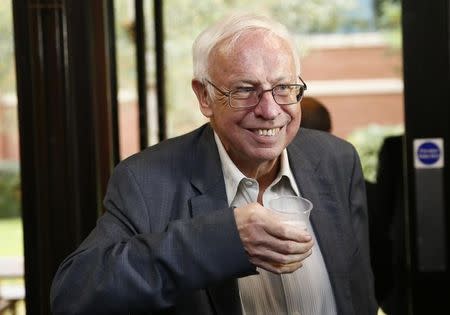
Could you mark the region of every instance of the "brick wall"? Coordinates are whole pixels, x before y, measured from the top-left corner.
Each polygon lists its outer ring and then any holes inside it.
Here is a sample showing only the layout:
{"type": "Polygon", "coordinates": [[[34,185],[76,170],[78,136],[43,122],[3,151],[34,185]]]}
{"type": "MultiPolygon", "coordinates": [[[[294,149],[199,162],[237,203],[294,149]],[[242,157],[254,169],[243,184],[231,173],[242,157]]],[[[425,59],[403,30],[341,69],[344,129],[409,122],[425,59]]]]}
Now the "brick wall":
{"type": "Polygon", "coordinates": [[[8,97],[4,98],[0,98],[0,160],[15,161],[19,161],[19,148],[18,125],[17,110],[16,101],[14,97],[8,97]]]}
{"type": "Polygon", "coordinates": [[[398,125],[404,123],[404,111],[401,51],[393,49],[386,44],[381,36],[377,34],[368,34],[365,39],[363,34],[357,41],[342,40],[334,44],[327,44],[326,39],[320,44],[314,45],[308,49],[306,54],[302,59],[302,76],[309,85],[307,94],[320,100],[329,108],[333,123],[333,133],[345,139],[353,130],[364,127],[370,124],[387,125],[398,125]],[[342,41],[348,43],[341,44],[342,41]]]}

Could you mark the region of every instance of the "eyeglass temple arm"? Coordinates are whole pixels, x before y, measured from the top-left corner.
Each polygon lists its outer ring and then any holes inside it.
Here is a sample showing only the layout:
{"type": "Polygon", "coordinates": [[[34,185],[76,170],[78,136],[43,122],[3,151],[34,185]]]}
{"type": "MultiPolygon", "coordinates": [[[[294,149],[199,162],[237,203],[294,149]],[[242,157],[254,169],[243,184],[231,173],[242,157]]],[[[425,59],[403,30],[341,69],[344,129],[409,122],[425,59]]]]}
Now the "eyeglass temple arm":
{"type": "Polygon", "coordinates": [[[297,77],[301,80],[301,81],[304,86],[304,90],[307,90],[307,85],[306,84],[300,76],[297,77]]]}
{"type": "MultiPolygon", "coordinates": [[[[296,98],[297,98],[297,102],[299,102],[302,98],[304,93],[303,92],[300,94],[298,94],[296,98]]],[[[300,76],[298,76],[302,83],[304,87],[304,90],[307,90],[307,86],[306,84],[300,76]]]]}

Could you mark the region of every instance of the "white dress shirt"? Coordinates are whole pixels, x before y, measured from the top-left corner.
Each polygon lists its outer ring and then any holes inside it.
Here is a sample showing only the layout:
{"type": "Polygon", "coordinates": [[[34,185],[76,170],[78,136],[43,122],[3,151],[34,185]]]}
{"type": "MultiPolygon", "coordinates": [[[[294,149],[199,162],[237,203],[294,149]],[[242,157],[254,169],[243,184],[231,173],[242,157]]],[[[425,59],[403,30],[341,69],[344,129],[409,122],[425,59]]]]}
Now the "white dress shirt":
{"type": "MultiPolygon", "coordinates": [[[[311,224],[307,222],[308,231],[313,236],[314,244],[311,255],[304,260],[302,267],[290,274],[278,275],[257,267],[258,274],[238,279],[239,292],[242,304],[243,314],[247,315],[260,314],[333,315],[337,314],[336,305],[327,270],[311,224]]],[[[229,205],[239,207],[249,203],[257,201],[259,190],[258,182],[254,179],[248,178],[240,171],[229,157],[216,133],[215,140],[219,153],[224,177],[227,196],[229,205]]],[[[262,196],[263,206],[267,206],[268,202],[276,196],[285,195],[295,195],[300,196],[297,185],[290,168],[286,148],[282,153],[279,173],[273,182],[265,191],[262,196]]]]}

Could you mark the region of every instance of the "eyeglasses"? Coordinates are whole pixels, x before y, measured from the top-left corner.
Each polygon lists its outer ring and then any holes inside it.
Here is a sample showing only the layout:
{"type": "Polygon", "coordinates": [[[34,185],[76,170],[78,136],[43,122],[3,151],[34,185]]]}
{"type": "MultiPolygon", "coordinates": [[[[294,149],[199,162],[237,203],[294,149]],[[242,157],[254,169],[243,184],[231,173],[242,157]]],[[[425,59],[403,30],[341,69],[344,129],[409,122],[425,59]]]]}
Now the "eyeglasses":
{"type": "Polygon", "coordinates": [[[279,105],[291,105],[297,103],[302,99],[305,90],[307,90],[307,86],[300,76],[298,77],[303,84],[279,84],[270,89],[264,90],[258,89],[254,87],[239,87],[228,92],[223,91],[206,78],[205,81],[215,88],[220,93],[228,98],[228,105],[233,108],[239,108],[237,109],[256,107],[259,103],[263,94],[270,91],[271,92],[275,102],[279,105]]]}

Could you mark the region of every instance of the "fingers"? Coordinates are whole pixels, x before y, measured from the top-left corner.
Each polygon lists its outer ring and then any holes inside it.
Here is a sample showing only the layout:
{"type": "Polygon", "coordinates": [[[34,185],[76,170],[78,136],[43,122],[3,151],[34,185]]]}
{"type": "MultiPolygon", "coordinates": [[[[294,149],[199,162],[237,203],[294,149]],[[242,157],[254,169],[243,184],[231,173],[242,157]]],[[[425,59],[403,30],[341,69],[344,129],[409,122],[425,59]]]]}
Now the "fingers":
{"type": "Polygon", "coordinates": [[[305,226],[301,226],[286,223],[281,221],[279,217],[275,215],[257,203],[253,203],[241,208],[235,208],[235,217],[237,226],[244,248],[249,256],[249,260],[255,265],[264,269],[277,273],[287,273],[295,271],[302,266],[302,261],[312,254],[313,241],[311,235],[305,231],[305,226]]]}
{"type": "Polygon", "coordinates": [[[257,266],[268,271],[278,274],[292,273],[303,266],[303,262],[299,262],[288,264],[271,264],[264,261],[255,259],[252,263],[257,266]]]}
{"type": "Polygon", "coordinates": [[[289,241],[275,240],[267,243],[263,242],[259,244],[254,243],[248,246],[246,250],[249,256],[250,261],[255,264],[266,269],[265,267],[259,265],[259,262],[263,261],[270,265],[279,269],[281,267],[300,263],[312,254],[313,241],[300,243],[289,241]],[[294,245],[285,246],[286,243],[294,245]],[[278,246],[273,244],[280,244],[278,246]]]}
{"type": "MultiPolygon", "coordinates": [[[[253,256],[258,256],[265,257],[269,259],[278,259],[283,256],[301,256],[305,255],[308,251],[312,249],[314,242],[310,237],[308,241],[300,241],[300,242],[288,240],[278,239],[268,234],[266,234],[259,238],[248,238],[246,242],[249,246],[249,254],[253,256]],[[263,254],[268,253],[265,255],[263,254]]],[[[282,262],[283,263],[287,263],[291,262],[282,262]]]]}
{"type": "Polygon", "coordinates": [[[295,255],[280,255],[279,253],[267,251],[259,255],[249,255],[250,262],[259,267],[264,269],[278,274],[287,273],[291,273],[303,266],[304,260],[312,254],[312,249],[310,249],[303,254],[295,255]]]}
{"type": "MultiPolygon", "coordinates": [[[[279,216],[274,214],[274,217],[269,219],[272,220],[268,222],[265,227],[266,232],[277,238],[285,240],[292,240],[298,242],[306,242],[312,239],[311,235],[307,231],[305,223],[301,222],[287,222],[282,220],[279,216]]],[[[273,215],[269,215],[270,218],[273,215]]]]}

